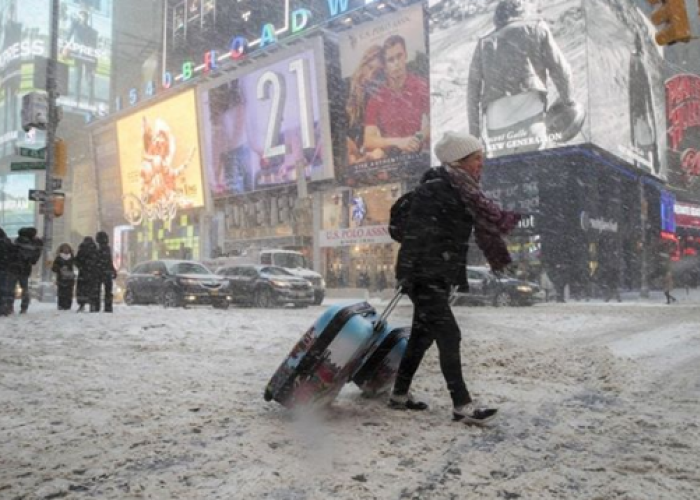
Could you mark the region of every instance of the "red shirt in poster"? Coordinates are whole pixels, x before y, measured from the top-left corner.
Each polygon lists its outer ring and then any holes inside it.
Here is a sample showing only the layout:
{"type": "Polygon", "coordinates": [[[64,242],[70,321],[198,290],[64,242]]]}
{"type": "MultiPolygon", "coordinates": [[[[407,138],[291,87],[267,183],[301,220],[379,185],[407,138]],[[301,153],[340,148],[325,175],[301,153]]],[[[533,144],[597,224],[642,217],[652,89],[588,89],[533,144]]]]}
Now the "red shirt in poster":
{"type": "Polygon", "coordinates": [[[365,120],[365,125],[376,125],[383,137],[406,137],[421,131],[422,117],[429,114],[429,89],[426,80],[416,75],[408,73],[402,90],[396,91],[384,86],[370,99],[367,105],[365,120]]]}

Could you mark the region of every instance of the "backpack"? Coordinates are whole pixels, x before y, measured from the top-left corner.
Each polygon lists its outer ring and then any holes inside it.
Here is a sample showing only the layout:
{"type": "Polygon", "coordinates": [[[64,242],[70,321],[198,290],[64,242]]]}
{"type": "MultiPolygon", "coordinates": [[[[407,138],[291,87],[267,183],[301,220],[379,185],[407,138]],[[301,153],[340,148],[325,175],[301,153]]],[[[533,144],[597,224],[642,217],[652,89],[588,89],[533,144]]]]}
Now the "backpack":
{"type": "Polygon", "coordinates": [[[395,201],[390,210],[389,233],[391,238],[395,241],[401,243],[403,239],[406,230],[406,226],[410,213],[412,203],[415,192],[412,190],[404,194],[395,201]]]}

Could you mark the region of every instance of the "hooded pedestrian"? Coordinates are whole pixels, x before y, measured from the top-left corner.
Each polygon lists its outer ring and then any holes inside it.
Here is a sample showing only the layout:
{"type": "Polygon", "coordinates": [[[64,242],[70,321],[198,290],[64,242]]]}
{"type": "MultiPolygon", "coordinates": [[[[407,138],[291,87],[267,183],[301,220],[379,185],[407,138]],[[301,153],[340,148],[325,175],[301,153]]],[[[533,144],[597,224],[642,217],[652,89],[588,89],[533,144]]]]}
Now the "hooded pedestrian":
{"type": "Polygon", "coordinates": [[[109,238],[106,232],[101,231],[96,234],[96,241],[98,245],[97,276],[97,308],[99,311],[100,303],[100,296],[102,288],[104,288],[104,312],[113,312],[113,280],[117,278],[117,273],[113,263],[111,248],[109,244],[109,238]]]}
{"type": "Polygon", "coordinates": [[[14,244],[1,227],[0,230],[0,316],[8,316],[12,311],[14,299],[14,277],[11,285],[10,280],[10,265],[16,258],[16,248],[14,244]]]}
{"type": "Polygon", "coordinates": [[[29,279],[32,271],[32,267],[37,264],[42,255],[43,241],[37,237],[37,230],[33,227],[26,227],[20,229],[14,244],[15,246],[14,258],[10,261],[9,270],[9,289],[13,292],[18,283],[22,290],[20,314],[23,314],[27,312],[31,300],[30,296],[29,279]]]}
{"type": "Polygon", "coordinates": [[[480,425],[494,418],[498,410],[477,407],[467,389],[462,372],[460,349],[461,332],[449,305],[450,292],[453,286],[468,286],[466,272],[468,241],[474,229],[476,242],[495,272],[503,271],[512,261],[502,236],[512,230],[520,219],[518,214],[502,210],[484,195],[480,188],[480,180],[483,163],[483,151],[480,141],[472,135],[447,132],[435,147],[436,155],[443,165],[425,173],[414,193],[397,262],[397,281],[413,302],[414,310],[411,335],[399,368],[389,405],[394,409],[427,410],[427,404],[413,399],[409,391],[414,376],[428,348],[435,342],[438,348],[441,370],[452,399],[454,420],[480,425]]]}
{"type": "Polygon", "coordinates": [[[93,238],[89,236],[84,238],[83,242],[79,245],[77,253],[75,257],[75,263],[79,271],[78,276],[76,292],[78,307],[78,312],[83,312],[86,304],[90,304],[90,311],[95,312],[99,311],[99,290],[98,285],[99,281],[98,262],[98,248],[93,238]]]}
{"type": "Polygon", "coordinates": [[[59,247],[52,266],[52,270],[56,275],[56,280],[58,292],[57,302],[58,306],[58,310],[70,310],[72,306],[76,278],[75,267],[75,258],[71,246],[67,243],[63,243],[59,247]]]}

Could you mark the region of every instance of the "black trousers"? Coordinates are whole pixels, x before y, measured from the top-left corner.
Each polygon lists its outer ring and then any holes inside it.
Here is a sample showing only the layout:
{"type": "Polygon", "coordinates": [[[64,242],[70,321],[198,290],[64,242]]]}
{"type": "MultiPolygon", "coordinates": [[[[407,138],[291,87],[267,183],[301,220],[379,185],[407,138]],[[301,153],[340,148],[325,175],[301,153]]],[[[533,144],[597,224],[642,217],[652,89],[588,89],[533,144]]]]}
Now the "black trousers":
{"type": "Polygon", "coordinates": [[[66,279],[59,279],[57,285],[57,304],[59,310],[70,310],[72,305],[74,292],[75,283],[75,279],[64,280],[66,279]]]}
{"type": "Polygon", "coordinates": [[[407,394],[415,374],[427,350],[435,342],[438,348],[441,370],[455,407],[461,406],[472,401],[463,378],[460,351],[461,333],[449,304],[450,289],[448,285],[423,283],[414,285],[408,294],[414,305],[414,311],[411,334],[404,355],[400,364],[393,392],[397,395],[407,394]]]}
{"type": "Polygon", "coordinates": [[[94,307],[98,312],[100,308],[100,297],[102,289],[104,288],[104,312],[112,312],[113,308],[113,280],[111,275],[102,275],[97,285],[96,296],[96,304],[93,306],[91,303],[91,311],[94,307]]]}

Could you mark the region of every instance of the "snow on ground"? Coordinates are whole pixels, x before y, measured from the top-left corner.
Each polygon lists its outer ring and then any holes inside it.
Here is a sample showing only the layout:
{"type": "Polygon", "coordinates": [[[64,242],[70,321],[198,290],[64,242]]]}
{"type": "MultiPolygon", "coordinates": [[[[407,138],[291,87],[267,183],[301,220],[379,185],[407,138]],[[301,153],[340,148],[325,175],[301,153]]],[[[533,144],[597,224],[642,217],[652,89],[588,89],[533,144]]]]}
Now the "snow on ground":
{"type": "MultiPolygon", "coordinates": [[[[0,319],[0,499],[102,498],[209,499],[465,499],[474,498],[697,499],[700,486],[697,458],[700,447],[700,293],[680,293],[678,305],[666,306],[659,297],[618,304],[590,303],[542,304],[528,308],[456,307],[462,329],[464,364],[470,389],[482,402],[499,407],[502,415],[490,428],[480,429],[451,422],[449,400],[433,348],[416,376],[414,391],[428,400],[431,410],[419,413],[390,411],[383,400],[366,399],[348,385],[334,405],[321,414],[295,414],[262,398],[264,385],[299,337],[324,308],[294,309],[166,310],[156,306],[117,307],[113,315],[60,313],[48,304],[33,303],[28,315],[0,319]]],[[[395,325],[409,322],[412,309],[406,298],[391,320],[395,325]]]]}

